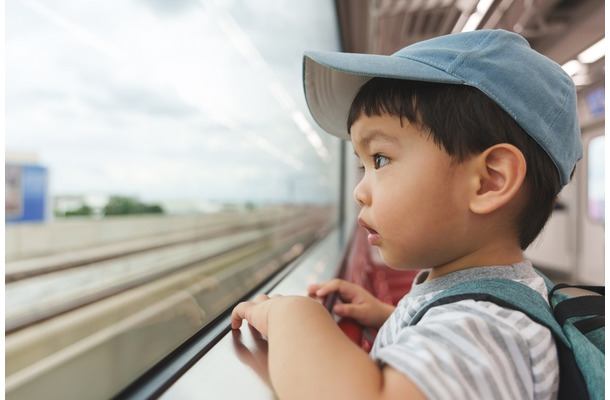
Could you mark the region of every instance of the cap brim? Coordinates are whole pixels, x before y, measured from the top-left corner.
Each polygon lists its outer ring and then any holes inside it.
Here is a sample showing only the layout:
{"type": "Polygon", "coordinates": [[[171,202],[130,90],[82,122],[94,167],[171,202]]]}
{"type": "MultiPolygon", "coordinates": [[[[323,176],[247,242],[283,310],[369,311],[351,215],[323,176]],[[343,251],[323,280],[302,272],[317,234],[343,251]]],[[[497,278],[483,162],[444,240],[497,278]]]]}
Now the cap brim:
{"type": "Polygon", "coordinates": [[[413,59],[394,56],[348,53],[316,52],[305,52],[303,63],[303,75],[305,96],[310,111],[315,121],[325,130],[329,133],[345,140],[349,140],[346,123],[349,109],[353,100],[361,86],[373,77],[380,77],[455,84],[464,84],[462,80],[432,66],[413,59]]]}

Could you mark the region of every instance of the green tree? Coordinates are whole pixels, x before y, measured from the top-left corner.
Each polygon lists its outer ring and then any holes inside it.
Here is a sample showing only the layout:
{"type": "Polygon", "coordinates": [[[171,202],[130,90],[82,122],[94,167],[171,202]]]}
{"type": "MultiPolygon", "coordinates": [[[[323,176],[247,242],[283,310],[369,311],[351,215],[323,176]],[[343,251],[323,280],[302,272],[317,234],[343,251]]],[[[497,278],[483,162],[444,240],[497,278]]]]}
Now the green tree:
{"type": "Polygon", "coordinates": [[[79,209],[66,211],[65,214],[66,217],[77,216],[88,216],[93,215],[93,209],[87,205],[82,205],[79,209]]]}
{"type": "Polygon", "coordinates": [[[112,196],[104,208],[104,215],[108,216],[111,215],[146,214],[161,214],[165,212],[160,205],[154,204],[145,204],[136,199],[122,196],[112,196]]]}

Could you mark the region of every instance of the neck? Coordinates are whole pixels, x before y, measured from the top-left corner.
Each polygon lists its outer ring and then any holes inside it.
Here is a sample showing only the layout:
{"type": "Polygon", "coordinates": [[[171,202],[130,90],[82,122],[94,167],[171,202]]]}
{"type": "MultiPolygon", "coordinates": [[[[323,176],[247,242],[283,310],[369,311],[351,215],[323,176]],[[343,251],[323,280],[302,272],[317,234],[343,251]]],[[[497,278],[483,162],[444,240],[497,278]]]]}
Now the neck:
{"type": "Polygon", "coordinates": [[[429,281],[450,273],[474,267],[510,265],[520,262],[524,260],[523,254],[518,244],[509,244],[502,241],[498,241],[490,244],[466,255],[465,256],[442,265],[432,267],[426,280],[429,281]]]}

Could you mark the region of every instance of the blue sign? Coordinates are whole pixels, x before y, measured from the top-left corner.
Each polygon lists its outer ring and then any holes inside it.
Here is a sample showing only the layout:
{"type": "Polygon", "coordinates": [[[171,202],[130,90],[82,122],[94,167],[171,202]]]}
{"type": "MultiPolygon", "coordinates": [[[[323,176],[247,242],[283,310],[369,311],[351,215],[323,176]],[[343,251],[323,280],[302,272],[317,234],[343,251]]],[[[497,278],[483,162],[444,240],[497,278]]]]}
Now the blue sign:
{"type": "Polygon", "coordinates": [[[587,94],[586,98],[588,107],[591,114],[595,117],[601,117],[605,115],[605,87],[601,87],[594,90],[587,94]]]}
{"type": "Polygon", "coordinates": [[[48,178],[47,169],[41,166],[31,165],[5,164],[5,222],[29,222],[44,221],[46,217],[47,207],[48,178]]]}

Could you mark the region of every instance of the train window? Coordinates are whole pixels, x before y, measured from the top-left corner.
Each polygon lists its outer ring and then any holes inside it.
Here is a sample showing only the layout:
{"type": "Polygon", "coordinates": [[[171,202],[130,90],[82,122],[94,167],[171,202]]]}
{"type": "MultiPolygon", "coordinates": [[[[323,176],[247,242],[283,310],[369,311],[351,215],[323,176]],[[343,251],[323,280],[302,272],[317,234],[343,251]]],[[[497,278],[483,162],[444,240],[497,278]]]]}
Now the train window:
{"type": "Polygon", "coordinates": [[[307,1],[119,0],[96,2],[23,0],[6,3],[5,267],[5,398],[110,398],[321,237],[336,219],[339,195],[339,141],[321,133],[309,116],[302,92],[301,59],[304,49],[339,50],[334,4],[324,0],[307,1]]]}
{"type": "Polygon", "coordinates": [[[587,186],[587,196],[588,216],[594,222],[605,223],[605,136],[597,136],[589,141],[588,145],[587,186]]]}

